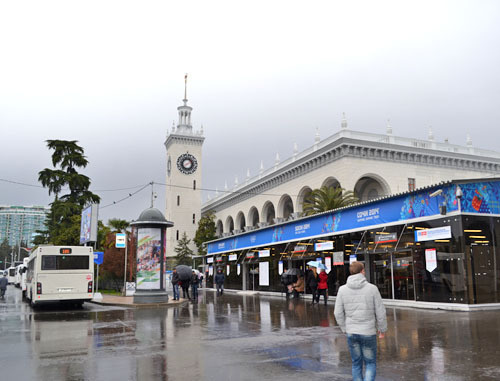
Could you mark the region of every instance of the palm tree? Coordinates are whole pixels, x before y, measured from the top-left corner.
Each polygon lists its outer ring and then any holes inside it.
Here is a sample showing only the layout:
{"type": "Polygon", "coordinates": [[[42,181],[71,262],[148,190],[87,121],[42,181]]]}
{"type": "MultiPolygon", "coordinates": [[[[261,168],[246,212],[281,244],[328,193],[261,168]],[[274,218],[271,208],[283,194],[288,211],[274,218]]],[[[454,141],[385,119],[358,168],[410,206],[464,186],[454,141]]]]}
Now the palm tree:
{"type": "Polygon", "coordinates": [[[320,187],[322,188],[313,190],[304,200],[303,209],[305,215],[311,215],[335,209],[355,204],[359,201],[352,191],[347,191],[339,187],[320,187]]]}
{"type": "Polygon", "coordinates": [[[119,232],[123,232],[124,231],[128,228],[130,224],[128,221],[121,219],[109,219],[108,222],[109,227],[111,227],[113,233],[119,232]]]}

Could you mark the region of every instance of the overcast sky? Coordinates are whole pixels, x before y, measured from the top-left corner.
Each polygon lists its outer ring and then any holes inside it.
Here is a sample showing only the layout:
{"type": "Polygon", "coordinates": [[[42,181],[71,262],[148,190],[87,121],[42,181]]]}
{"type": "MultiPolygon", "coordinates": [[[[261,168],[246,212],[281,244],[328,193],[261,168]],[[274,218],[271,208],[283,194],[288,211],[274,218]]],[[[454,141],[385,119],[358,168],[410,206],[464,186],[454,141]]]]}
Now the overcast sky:
{"type": "MultiPolygon", "coordinates": [[[[285,1],[94,1],[64,1],[0,2],[0,178],[37,185],[37,172],[51,165],[45,139],[79,140],[91,164],[83,172],[92,178],[92,189],[102,197],[102,207],[125,197],[131,191],[100,191],[139,186],[152,181],[165,182],[166,160],[164,141],[183,99],[184,73],[189,73],[188,96],[195,130],[203,124],[206,138],[203,151],[203,188],[223,189],[225,179],[232,186],[236,174],[242,182],[248,169],[255,175],[262,159],[266,168],[272,166],[277,151],[283,161],[292,154],[295,141],[301,150],[313,144],[317,127],[322,139],[339,131],[343,111],[352,130],[383,133],[389,117],[395,135],[425,139],[430,125],[438,142],[448,138],[451,143],[464,144],[470,132],[474,146],[497,150],[500,139],[500,40],[500,1],[285,1]]],[[[47,190],[0,182],[0,204],[15,205],[49,204],[47,190]]],[[[150,191],[145,190],[127,200],[99,211],[102,220],[115,217],[133,220],[149,205],[150,191]]],[[[159,196],[154,206],[165,209],[164,188],[156,187],[159,196]]]]}

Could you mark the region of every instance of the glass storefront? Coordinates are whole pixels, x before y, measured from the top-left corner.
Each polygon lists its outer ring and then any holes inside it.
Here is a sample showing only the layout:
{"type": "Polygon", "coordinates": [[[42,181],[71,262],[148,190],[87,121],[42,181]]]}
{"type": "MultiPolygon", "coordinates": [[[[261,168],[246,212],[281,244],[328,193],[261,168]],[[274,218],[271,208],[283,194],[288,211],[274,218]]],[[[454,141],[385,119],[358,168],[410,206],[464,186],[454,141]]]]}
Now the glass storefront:
{"type": "MultiPolygon", "coordinates": [[[[500,249],[497,244],[500,240],[500,219],[496,217],[465,215],[431,219],[416,223],[389,226],[350,233],[323,237],[316,239],[273,245],[266,248],[270,255],[259,259],[259,249],[250,249],[214,256],[214,273],[219,266],[226,275],[226,289],[284,292],[284,287],[281,282],[280,271],[292,268],[298,269],[303,275],[308,271],[307,261],[319,261],[328,267],[328,295],[335,296],[340,286],[346,283],[350,262],[356,260],[365,263],[367,280],[377,286],[384,299],[472,304],[500,302],[500,249]],[[452,237],[416,242],[415,232],[448,226],[452,237]],[[315,251],[314,244],[319,242],[332,242],[333,250],[315,251]],[[268,263],[261,268],[262,261],[268,263]],[[228,259],[232,253],[233,261],[228,259]]],[[[312,292],[306,287],[305,294],[312,292]]]]}

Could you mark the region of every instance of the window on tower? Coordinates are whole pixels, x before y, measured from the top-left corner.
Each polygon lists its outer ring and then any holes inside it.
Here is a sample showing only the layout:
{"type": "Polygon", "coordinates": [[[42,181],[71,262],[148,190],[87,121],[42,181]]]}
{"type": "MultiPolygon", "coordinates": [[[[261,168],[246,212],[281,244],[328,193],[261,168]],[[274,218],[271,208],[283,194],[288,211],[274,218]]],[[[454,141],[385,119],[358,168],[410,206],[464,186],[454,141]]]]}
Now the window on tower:
{"type": "Polygon", "coordinates": [[[176,240],[179,240],[179,230],[177,230],[176,233],[176,240]]]}
{"type": "Polygon", "coordinates": [[[196,190],[196,180],[193,180],[193,190],[196,190]]]}
{"type": "Polygon", "coordinates": [[[196,222],[195,219],[195,215],[194,212],[192,216],[193,224],[197,223],[196,222]]]}
{"type": "Polygon", "coordinates": [[[180,195],[178,195],[177,198],[177,206],[180,206],[180,195]]]}

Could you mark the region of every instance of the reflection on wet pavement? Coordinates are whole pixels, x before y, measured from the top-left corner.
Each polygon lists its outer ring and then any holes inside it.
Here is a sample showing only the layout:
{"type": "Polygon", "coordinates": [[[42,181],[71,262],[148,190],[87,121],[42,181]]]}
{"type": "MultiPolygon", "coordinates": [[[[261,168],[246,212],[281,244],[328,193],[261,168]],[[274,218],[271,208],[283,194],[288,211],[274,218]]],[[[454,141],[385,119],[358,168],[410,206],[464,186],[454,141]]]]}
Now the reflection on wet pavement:
{"type": "MultiPolygon", "coordinates": [[[[345,337],[335,323],[332,306],[313,305],[309,302],[227,294],[217,297],[213,291],[201,291],[198,303],[162,309],[127,309],[87,304],[81,309],[50,306],[34,311],[21,301],[19,290],[9,287],[7,299],[0,302],[0,334],[2,346],[0,353],[0,368],[3,374],[18,374],[21,380],[217,380],[268,380],[302,380],[306,378],[317,380],[350,379],[350,360],[345,337]]],[[[379,341],[378,380],[471,380],[500,378],[500,354],[496,344],[500,341],[500,312],[488,311],[469,313],[388,308],[389,331],[385,339],[379,341]]]]}

